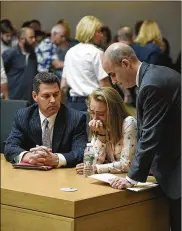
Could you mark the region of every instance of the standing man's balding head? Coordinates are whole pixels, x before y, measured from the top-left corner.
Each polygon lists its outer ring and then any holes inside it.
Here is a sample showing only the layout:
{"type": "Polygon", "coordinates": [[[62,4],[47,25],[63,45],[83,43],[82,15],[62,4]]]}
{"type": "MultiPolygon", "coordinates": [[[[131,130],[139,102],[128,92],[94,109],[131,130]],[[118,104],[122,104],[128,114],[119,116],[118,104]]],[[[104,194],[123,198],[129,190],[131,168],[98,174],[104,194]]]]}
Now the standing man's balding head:
{"type": "Polygon", "coordinates": [[[113,82],[121,85],[126,88],[130,88],[136,84],[136,80],[135,80],[138,67],[140,63],[134,51],[129,45],[120,42],[112,44],[108,47],[104,54],[103,59],[103,67],[106,72],[111,75],[113,82]]]}
{"type": "Polygon", "coordinates": [[[124,58],[134,60],[136,61],[137,59],[136,55],[134,51],[129,45],[122,43],[117,42],[119,43],[114,43],[108,47],[109,48],[105,51],[104,58],[108,59],[112,62],[117,63],[119,64],[124,58]]]}

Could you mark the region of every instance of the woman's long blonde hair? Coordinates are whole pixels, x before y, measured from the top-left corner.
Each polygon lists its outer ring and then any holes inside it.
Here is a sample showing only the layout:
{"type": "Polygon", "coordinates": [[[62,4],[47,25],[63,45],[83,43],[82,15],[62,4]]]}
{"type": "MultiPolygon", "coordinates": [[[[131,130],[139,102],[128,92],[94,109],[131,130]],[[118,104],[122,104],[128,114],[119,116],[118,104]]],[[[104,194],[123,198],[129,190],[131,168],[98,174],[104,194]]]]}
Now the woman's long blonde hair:
{"type": "MultiPolygon", "coordinates": [[[[95,90],[94,90],[88,99],[88,112],[90,108],[91,99],[93,99],[96,101],[106,104],[107,110],[107,119],[106,123],[109,130],[110,140],[114,145],[122,138],[122,129],[123,121],[129,114],[126,109],[123,101],[120,95],[114,88],[110,87],[102,87],[95,90]]],[[[91,131],[91,136],[93,135],[91,131]]]]}
{"type": "Polygon", "coordinates": [[[138,43],[143,46],[150,42],[154,42],[152,43],[157,44],[163,51],[164,45],[162,35],[162,34],[157,23],[155,21],[151,20],[145,20],[142,25],[139,31],[138,35],[135,40],[136,43],[138,43]]]}
{"type": "Polygon", "coordinates": [[[97,30],[101,29],[102,25],[102,22],[97,18],[93,16],[84,16],[79,22],[76,27],[76,35],[75,39],[79,41],[79,42],[86,43],[92,43],[96,32],[97,30]]]}

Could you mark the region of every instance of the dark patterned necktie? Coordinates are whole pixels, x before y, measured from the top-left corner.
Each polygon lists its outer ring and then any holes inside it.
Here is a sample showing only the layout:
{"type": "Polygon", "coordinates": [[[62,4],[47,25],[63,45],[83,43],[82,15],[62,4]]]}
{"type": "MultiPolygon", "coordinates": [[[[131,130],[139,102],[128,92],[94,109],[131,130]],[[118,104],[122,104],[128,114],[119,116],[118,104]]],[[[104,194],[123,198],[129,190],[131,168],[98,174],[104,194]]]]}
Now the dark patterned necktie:
{"type": "Polygon", "coordinates": [[[52,145],[51,144],[50,130],[48,124],[49,126],[49,121],[45,118],[43,122],[42,135],[42,142],[43,146],[45,146],[49,148],[51,148],[52,145]]]}

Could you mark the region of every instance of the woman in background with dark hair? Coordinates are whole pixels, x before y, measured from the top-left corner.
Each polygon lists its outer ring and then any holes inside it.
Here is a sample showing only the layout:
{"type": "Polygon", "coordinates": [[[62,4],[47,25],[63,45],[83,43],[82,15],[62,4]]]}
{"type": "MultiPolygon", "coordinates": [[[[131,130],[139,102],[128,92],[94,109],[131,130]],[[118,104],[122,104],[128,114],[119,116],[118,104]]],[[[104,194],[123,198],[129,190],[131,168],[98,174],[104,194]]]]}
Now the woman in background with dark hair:
{"type": "Polygon", "coordinates": [[[101,43],[99,47],[103,49],[105,51],[110,44],[111,44],[112,36],[111,31],[108,26],[103,26],[101,29],[102,34],[103,32],[103,37],[104,37],[102,42],[101,43]]]}
{"type": "Polygon", "coordinates": [[[135,35],[137,37],[140,29],[144,21],[142,20],[138,21],[135,23],[134,29],[135,35]]]}

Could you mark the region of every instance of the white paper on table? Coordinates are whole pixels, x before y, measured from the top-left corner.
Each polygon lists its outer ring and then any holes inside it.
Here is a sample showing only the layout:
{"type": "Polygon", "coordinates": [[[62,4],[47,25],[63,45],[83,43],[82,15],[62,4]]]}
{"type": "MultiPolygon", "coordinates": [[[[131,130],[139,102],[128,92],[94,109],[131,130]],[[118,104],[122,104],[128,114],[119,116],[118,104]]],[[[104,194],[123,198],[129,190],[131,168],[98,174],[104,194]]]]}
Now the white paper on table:
{"type": "MultiPolygon", "coordinates": [[[[157,183],[148,182],[144,183],[138,182],[138,184],[133,187],[129,188],[126,189],[129,190],[137,192],[149,189],[155,187],[159,186],[158,185],[157,183]]],[[[89,176],[88,177],[101,181],[105,182],[106,183],[110,183],[109,180],[111,180],[117,177],[119,177],[109,173],[104,173],[102,174],[96,174],[89,176]]]]}
{"type": "Polygon", "coordinates": [[[96,174],[89,176],[88,177],[96,179],[100,181],[107,182],[105,183],[110,183],[109,180],[111,180],[117,177],[117,176],[114,175],[109,173],[103,173],[101,174],[96,174]]]}
{"type": "Polygon", "coordinates": [[[137,192],[149,189],[155,187],[159,186],[158,185],[157,183],[148,182],[144,183],[139,182],[138,184],[133,187],[129,188],[126,189],[137,192]]]}

